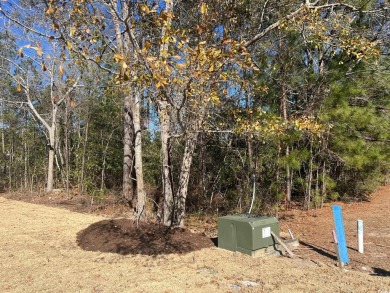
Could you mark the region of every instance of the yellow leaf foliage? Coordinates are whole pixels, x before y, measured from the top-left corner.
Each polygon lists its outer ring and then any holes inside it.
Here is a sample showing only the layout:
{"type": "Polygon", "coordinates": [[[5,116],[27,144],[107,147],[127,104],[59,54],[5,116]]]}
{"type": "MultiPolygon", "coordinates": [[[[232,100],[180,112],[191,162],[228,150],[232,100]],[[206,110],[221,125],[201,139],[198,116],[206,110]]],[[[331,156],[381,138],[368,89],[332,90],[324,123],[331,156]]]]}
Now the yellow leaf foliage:
{"type": "Polygon", "coordinates": [[[207,12],[207,7],[206,3],[202,2],[200,8],[201,15],[202,14],[206,14],[207,12]]]}

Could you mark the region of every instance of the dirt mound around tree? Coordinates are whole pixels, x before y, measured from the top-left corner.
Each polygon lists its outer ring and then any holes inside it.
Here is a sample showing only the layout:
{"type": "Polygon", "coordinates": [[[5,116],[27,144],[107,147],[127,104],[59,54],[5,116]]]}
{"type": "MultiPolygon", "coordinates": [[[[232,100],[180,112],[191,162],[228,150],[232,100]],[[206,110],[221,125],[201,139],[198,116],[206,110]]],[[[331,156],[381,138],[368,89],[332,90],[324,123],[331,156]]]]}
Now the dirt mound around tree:
{"type": "Polygon", "coordinates": [[[114,219],[112,220],[104,220],[93,224],[78,233],[77,238],[78,245],[83,249],[89,251],[95,251],[115,253],[123,255],[133,254],[152,255],[156,255],[176,253],[180,254],[187,253],[205,248],[213,247],[214,243],[211,239],[201,234],[192,233],[188,230],[179,228],[175,229],[170,229],[162,225],[151,223],[139,223],[138,227],[135,221],[127,219],[114,219]]]}

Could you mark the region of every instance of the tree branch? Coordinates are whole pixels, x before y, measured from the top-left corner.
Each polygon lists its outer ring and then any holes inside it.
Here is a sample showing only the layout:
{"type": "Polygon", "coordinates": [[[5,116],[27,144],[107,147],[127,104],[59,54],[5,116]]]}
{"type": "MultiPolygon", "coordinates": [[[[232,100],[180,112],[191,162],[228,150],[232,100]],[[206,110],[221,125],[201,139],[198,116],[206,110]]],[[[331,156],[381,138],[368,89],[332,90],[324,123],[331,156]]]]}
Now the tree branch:
{"type": "Polygon", "coordinates": [[[315,9],[320,10],[330,8],[340,7],[344,7],[350,9],[353,13],[358,11],[364,13],[373,13],[389,9],[389,7],[384,7],[380,9],[374,10],[362,10],[351,5],[343,3],[339,3],[327,4],[316,6],[318,0],[313,3],[307,3],[288,15],[272,24],[266,28],[261,32],[257,34],[251,39],[244,44],[244,47],[249,47],[272,31],[277,28],[281,25],[283,21],[292,19],[295,16],[306,9],[313,10],[315,9]]]}
{"type": "Polygon", "coordinates": [[[301,6],[301,7],[287,16],[283,18],[272,24],[266,28],[261,32],[254,36],[251,40],[247,41],[244,45],[244,47],[248,47],[252,45],[259,40],[265,36],[270,32],[277,28],[281,25],[282,21],[291,19],[302,11],[303,11],[306,6],[301,6]]]}
{"type": "Polygon", "coordinates": [[[5,13],[0,6],[0,13],[5,17],[23,28],[40,36],[50,39],[61,39],[61,36],[54,36],[45,34],[38,31],[30,27],[29,27],[18,20],[5,13]]]}
{"type": "Polygon", "coordinates": [[[14,101],[8,100],[1,98],[0,97],[0,102],[3,102],[9,104],[14,104],[24,106],[22,105],[27,104],[27,102],[19,101],[14,101]]]}
{"type": "Polygon", "coordinates": [[[362,138],[368,141],[377,142],[381,142],[390,143],[390,140],[386,139],[378,139],[370,137],[359,137],[362,138]]]}
{"type": "Polygon", "coordinates": [[[76,84],[79,82],[80,78],[80,75],[73,84],[64,95],[62,99],[60,99],[57,103],[57,105],[60,105],[69,95],[78,85],[76,84]]]}
{"type": "Polygon", "coordinates": [[[51,130],[51,127],[43,117],[38,113],[31,100],[28,84],[28,80],[27,83],[24,87],[25,92],[27,100],[27,103],[29,107],[32,111],[36,118],[43,124],[45,128],[49,131],[51,130]]]}

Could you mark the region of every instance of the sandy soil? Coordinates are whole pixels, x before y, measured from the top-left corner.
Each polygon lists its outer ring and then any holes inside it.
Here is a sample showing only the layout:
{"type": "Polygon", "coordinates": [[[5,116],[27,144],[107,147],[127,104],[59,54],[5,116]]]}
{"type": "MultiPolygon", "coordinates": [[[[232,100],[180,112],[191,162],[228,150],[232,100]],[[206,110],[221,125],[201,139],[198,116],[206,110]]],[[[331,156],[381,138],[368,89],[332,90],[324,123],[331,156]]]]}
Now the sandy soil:
{"type": "MultiPolygon", "coordinates": [[[[296,235],[307,243],[320,246],[318,251],[309,246],[302,246],[296,253],[302,257],[294,259],[280,256],[253,258],[245,255],[211,247],[185,254],[137,255],[123,255],[82,250],[76,243],[77,234],[94,223],[107,219],[101,216],[78,213],[62,209],[16,201],[0,197],[0,292],[383,292],[390,292],[389,267],[384,267],[388,262],[373,263],[366,266],[383,270],[383,275],[373,274],[379,272],[349,270],[345,272],[336,268],[334,260],[321,254],[321,249],[326,250],[332,255],[330,241],[324,241],[327,237],[314,237],[309,235],[329,235],[329,218],[329,208],[308,213],[296,212],[286,216],[286,220],[282,221],[282,228],[291,227],[296,235]],[[312,219],[319,223],[317,227],[311,223],[312,219]]],[[[363,218],[368,206],[373,205],[376,212],[365,220],[368,237],[366,262],[375,257],[379,259],[388,259],[390,248],[374,244],[389,245],[389,233],[388,214],[390,203],[380,204],[382,198],[389,198],[389,193],[379,196],[378,202],[354,204],[344,207],[346,231],[348,235],[354,225],[356,218],[348,213],[348,209],[355,210],[359,207],[363,218]]]]}
{"type": "MultiPolygon", "coordinates": [[[[367,202],[342,203],[335,203],[342,207],[349,258],[348,269],[377,274],[390,277],[390,186],[380,188],[367,202]],[[358,253],[357,228],[357,219],[363,220],[364,226],[364,254],[358,253]]],[[[298,210],[289,211],[281,221],[281,227],[282,231],[288,231],[289,227],[301,243],[299,254],[308,259],[329,264],[335,263],[336,257],[331,231],[334,228],[333,215],[331,207],[334,204],[329,204],[324,208],[307,212],[298,210]]]]}

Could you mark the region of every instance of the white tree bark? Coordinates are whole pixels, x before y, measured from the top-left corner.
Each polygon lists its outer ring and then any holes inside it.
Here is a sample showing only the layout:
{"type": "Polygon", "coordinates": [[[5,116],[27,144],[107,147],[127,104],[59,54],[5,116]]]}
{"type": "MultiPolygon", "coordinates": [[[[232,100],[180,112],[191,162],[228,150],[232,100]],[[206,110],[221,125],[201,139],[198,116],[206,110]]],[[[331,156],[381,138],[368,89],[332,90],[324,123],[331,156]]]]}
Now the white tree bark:
{"type": "MultiPolygon", "coordinates": [[[[158,111],[161,135],[161,145],[162,175],[164,203],[163,208],[163,225],[170,226],[174,223],[175,209],[175,201],[173,195],[173,186],[171,170],[170,153],[170,144],[171,112],[169,103],[164,95],[163,94],[158,102],[158,111]]],[[[159,55],[161,60],[165,60],[168,50],[168,43],[161,43],[159,55]]],[[[161,40],[166,35],[167,29],[171,24],[171,19],[169,16],[161,31],[161,40]]],[[[169,0],[165,2],[165,12],[172,13],[173,9],[173,0],[169,0]]]]}
{"type": "Polygon", "coordinates": [[[189,180],[192,161],[195,150],[197,144],[198,134],[198,130],[193,132],[189,133],[186,141],[184,153],[182,163],[179,181],[179,184],[176,196],[177,200],[177,222],[178,226],[183,227],[184,225],[184,218],[185,214],[186,202],[188,191],[189,180]]]}
{"type": "MultiPolygon", "coordinates": [[[[23,86],[26,96],[28,105],[34,116],[42,123],[46,130],[48,134],[48,144],[49,152],[47,172],[47,181],[46,192],[50,192],[53,190],[54,180],[54,168],[55,146],[56,123],[57,117],[58,107],[64,100],[74,89],[77,85],[79,78],[77,78],[72,87],[64,94],[62,98],[57,100],[52,89],[51,94],[51,101],[52,105],[51,116],[51,125],[39,114],[34,105],[32,99],[30,92],[28,80],[26,78],[26,82],[23,86]]],[[[52,77],[51,83],[53,86],[54,82],[52,77]]]]}
{"type": "Polygon", "coordinates": [[[164,199],[163,208],[163,224],[170,227],[173,222],[174,211],[175,207],[174,208],[173,188],[171,171],[170,152],[170,115],[169,106],[168,102],[164,101],[159,101],[158,106],[158,111],[160,124],[161,146],[162,175],[163,195],[164,199]]]}
{"type": "Polygon", "coordinates": [[[135,165],[134,163],[136,177],[137,191],[137,219],[142,221],[146,220],[146,196],[144,188],[143,170],[142,155],[142,138],[141,119],[140,115],[141,111],[140,109],[141,107],[140,94],[136,88],[133,93],[134,103],[134,107],[133,111],[134,115],[134,133],[135,137],[134,144],[134,151],[135,165]]]}
{"type": "Polygon", "coordinates": [[[132,175],[133,167],[133,140],[134,134],[132,112],[131,100],[131,96],[127,95],[124,98],[124,123],[123,128],[124,132],[123,147],[123,194],[124,198],[128,201],[130,205],[133,205],[134,198],[133,187],[132,175]]]}

